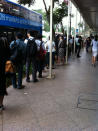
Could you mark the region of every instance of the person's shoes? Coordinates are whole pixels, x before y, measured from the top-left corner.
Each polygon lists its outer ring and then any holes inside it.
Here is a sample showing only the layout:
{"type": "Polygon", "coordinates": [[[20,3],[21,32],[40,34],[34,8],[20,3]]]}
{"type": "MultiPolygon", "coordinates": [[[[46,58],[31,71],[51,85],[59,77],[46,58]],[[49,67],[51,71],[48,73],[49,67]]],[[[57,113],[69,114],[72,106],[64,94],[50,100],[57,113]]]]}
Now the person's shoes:
{"type": "Polygon", "coordinates": [[[26,87],[23,85],[21,86],[17,86],[17,89],[24,89],[26,87]]]}
{"type": "Polygon", "coordinates": [[[17,85],[13,86],[14,89],[18,88],[17,87],[17,85]]]}
{"type": "Polygon", "coordinates": [[[36,79],[32,81],[35,83],[38,82],[38,79],[36,79]]]}
{"type": "Polygon", "coordinates": [[[42,78],[42,75],[37,76],[40,78],[42,78]]]}
{"type": "Polygon", "coordinates": [[[46,68],[49,69],[49,67],[46,68]]]}
{"type": "Polygon", "coordinates": [[[82,56],[77,56],[77,58],[80,58],[82,56]]]}
{"type": "Polygon", "coordinates": [[[0,107],[0,111],[6,110],[5,109],[3,105],[2,104],[0,107]]]}
{"type": "Polygon", "coordinates": [[[25,79],[27,80],[25,81],[29,83],[30,81],[30,79],[25,79]]]}

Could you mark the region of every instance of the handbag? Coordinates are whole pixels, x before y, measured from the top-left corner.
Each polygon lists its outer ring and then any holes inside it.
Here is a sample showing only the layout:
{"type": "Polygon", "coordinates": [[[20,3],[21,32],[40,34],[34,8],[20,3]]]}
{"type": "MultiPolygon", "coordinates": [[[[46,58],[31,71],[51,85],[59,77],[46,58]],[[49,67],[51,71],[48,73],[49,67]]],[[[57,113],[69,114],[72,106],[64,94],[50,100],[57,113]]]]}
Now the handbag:
{"type": "Polygon", "coordinates": [[[8,60],[7,62],[6,60],[5,69],[5,73],[7,74],[11,74],[15,73],[15,67],[13,63],[11,62],[13,61],[8,60]]]}

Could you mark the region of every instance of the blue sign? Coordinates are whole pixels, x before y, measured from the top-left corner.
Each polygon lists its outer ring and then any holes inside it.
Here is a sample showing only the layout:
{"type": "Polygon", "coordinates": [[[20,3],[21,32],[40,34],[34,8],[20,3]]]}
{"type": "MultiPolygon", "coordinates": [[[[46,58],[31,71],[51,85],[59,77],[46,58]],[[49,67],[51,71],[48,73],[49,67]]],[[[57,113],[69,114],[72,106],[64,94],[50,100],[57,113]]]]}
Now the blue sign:
{"type": "Polygon", "coordinates": [[[26,20],[26,19],[14,16],[8,14],[0,13],[0,25],[2,26],[6,26],[18,28],[30,29],[35,30],[40,30],[41,27],[42,29],[42,24],[37,22],[34,22],[30,20],[26,20]]]}
{"type": "Polygon", "coordinates": [[[76,29],[76,33],[79,33],[79,29],[76,29]]]}

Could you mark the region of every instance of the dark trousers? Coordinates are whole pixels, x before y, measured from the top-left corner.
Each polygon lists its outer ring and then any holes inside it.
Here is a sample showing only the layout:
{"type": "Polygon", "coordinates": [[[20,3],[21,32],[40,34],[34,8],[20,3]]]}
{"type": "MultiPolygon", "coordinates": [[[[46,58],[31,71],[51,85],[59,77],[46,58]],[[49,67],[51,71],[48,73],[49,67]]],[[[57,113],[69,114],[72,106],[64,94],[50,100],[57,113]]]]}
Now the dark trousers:
{"type": "MultiPolygon", "coordinates": [[[[52,52],[52,66],[54,66],[55,58],[55,52],[52,52]]],[[[48,52],[47,52],[46,56],[47,62],[48,67],[49,65],[50,53],[48,52]]]]}
{"type": "Polygon", "coordinates": [[[39,72],[39,76],[42,76],[42,71],[44,67],[44,60],[38,60],[37,63],[37,71],[39,72]]]}
{"type": "Polygon", "coordinates": [[[80,55],[81,46],[79,45],[77,45],[77,57],[81,56],[80,55]]]}
{"type": "Polygon", "coordinates": [[[34,59],[27,59],[26,62],[26,79],[29,80],[30,80],[30,77],[29,76],[31,64],[32,64],[32,77],[34,82],[36,79],[37,67],[37,63],[36,59],[32,58],[34,59]]]}
{"type": "Polygon", "coordinates": [[[16,68],[18,75],[18,80],[17,78],[18,82],[18,85],[16,83],[16,74],[15,72],[12,76],[12,83],[13,87],[16,87],[16,84],[18,88],[19,87],[23,86],[22,85],[22,81],[23,73],[23,64],[21,64],[16,67],[17,69],[16,68]]]}
{"type": "Polygon", "coordinates": [[[87,53],[90,46],[87,45],[86,47],[86,51],[87,53]]]}

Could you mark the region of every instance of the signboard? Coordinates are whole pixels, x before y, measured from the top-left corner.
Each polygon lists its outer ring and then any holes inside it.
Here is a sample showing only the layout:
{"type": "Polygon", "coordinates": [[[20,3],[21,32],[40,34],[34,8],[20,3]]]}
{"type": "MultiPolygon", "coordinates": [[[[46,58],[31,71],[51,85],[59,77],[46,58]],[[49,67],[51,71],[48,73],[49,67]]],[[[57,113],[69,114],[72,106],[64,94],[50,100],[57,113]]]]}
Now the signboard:
{"type": "Polygon", "coordinates": [[[9,15],[9,14],[0,13],[0,25],[3,26],[8,26],[18,28],[32,29],[34,28],[38,29],[43,26],[41,25],[43,24],[40,24],[36,22],[30,21],[32,20],[27,20],[23,18],[18,17],[9,15]]]}
{"type": "Polygon", "coordinates": [[[79,33],[79,29],[76,29],[76,33],[78,34],[79,33]]]}

